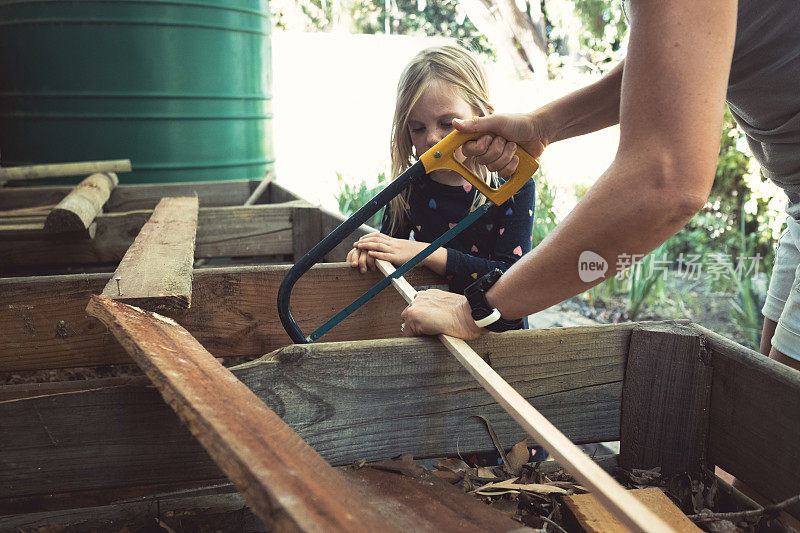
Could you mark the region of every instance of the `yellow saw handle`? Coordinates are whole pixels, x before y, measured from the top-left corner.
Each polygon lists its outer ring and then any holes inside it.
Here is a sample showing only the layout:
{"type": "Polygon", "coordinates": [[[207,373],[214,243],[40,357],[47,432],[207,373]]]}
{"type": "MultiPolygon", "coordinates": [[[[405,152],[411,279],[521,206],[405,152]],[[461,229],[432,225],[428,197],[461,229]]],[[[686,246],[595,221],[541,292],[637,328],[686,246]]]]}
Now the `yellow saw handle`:
{"type": "Polygon", "coordinates": [[[455,130],[419,157],[427,173],[440,169],[449,169],[457,172],[496,205],[501,205],[523,187],[539,166],[538,162],[522,148],[518,146],[515,153],[520,161],[514,174],[500,188],[493,188],[488,185],[470,169],[454,157],[455,150],[468,141],[478,139],[486,133],[466,133],[455,130]]]}

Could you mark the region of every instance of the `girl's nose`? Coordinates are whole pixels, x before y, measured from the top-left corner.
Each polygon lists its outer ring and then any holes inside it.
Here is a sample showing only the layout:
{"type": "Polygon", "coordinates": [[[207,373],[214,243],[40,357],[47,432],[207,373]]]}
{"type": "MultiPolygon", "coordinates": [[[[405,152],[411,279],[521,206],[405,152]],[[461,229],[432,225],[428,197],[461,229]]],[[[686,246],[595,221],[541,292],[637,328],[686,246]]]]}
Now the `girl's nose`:
{"type": "Polygon", "coordinates": [[[426,140],[426,151],[432,147],[444,138],[438,130],[433,131],[428,134],[426,140]]]}

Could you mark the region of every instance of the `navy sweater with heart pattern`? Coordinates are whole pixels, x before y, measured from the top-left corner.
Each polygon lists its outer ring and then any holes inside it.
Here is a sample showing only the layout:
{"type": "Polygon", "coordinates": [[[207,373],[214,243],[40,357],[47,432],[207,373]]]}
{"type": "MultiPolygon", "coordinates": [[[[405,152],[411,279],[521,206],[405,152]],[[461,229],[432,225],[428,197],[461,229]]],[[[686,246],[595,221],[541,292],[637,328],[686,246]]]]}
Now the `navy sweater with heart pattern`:
{"type": "MultiPolygon", "coordinates": [[[[514,196],[500,206],[492,205],[483,216],[446,244],[447,258],[445,275],[451,292],[462,293],[467,286],[481,276],[495,268],[499,268],[504,271],[531,249],[535,186],[531,178],[514,196]]],[[[430,243],[469,214],[477,190],[469,184],[458,186],[443,185],[427,177],[412,183],[409,198],[409,224],[394,233],[390,233],[390,206],[385,209],[380,231],[393,237],[430,243]]]]}

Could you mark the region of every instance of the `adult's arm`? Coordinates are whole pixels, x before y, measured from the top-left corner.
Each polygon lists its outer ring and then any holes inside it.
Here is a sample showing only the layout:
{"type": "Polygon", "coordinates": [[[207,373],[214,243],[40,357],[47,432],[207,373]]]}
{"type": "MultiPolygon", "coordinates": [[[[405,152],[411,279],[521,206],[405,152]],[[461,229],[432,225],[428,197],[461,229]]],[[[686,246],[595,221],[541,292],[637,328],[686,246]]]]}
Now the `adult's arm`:
{"type": "MultiPolygon", "coordinates": [[[[508,319],[519,318],[541,310],[584,291],[603,280],[584,283],[577,272],[580,253],[589,249],[608,261],[607,277],[618,272],[617,258],[623,254],[646,254],[677,232],[705,203],[713,181],[718,151],[727,81],[732,57],[736,24],[736,2],[697,2],[693,0],[674,0],[667,2],[630,1],[631,27],[629,46],[622,77],[620,108],[620,146],[614,161],[580,203],[540,245],[515,264],[487,294],[487,300],[508,319]]],[[[435,293],[422,292],[403,313],[407,334],[446,333],[470,339],[484,332],[469,319],[469,307],[464,298],[454,299],[435,293]]],[[[493,130],[509,140],[524,143],[503,131],[493,130]]]]}

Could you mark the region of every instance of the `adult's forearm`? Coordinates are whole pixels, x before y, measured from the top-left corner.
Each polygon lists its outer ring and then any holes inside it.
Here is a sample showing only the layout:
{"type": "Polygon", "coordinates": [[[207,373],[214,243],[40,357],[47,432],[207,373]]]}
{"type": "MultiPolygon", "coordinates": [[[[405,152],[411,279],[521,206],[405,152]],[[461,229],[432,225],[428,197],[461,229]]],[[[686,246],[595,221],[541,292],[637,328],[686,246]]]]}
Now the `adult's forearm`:
{"type": "Polygon", "coordinates": [[[611,166],[586,196],[565,219],[542,243],[512,266],[487,294],[488,301],[508,319],[519,318],[537,312],[578,294],[603,281],[603,277],[586,283],[579,275],[579,259],[583,251],[591,251],[605,259],[608,268],[605,278],[621,270],[618,258],[637,256],[650,252],[683,227],[704,202],[702,195],[691,197],[667,180],[651,179],[652,175],[661,171],[636,162],[625,163],[619,162],[611,166]]]}
{"type": "Polygon", "coordinates": [[[624,60],[597,82],[575,91],[530,113],[535,120],[545,125],[546,138],[547,144],[593,132],[619,123],[620,94],[624,64],[624,60]]]}

